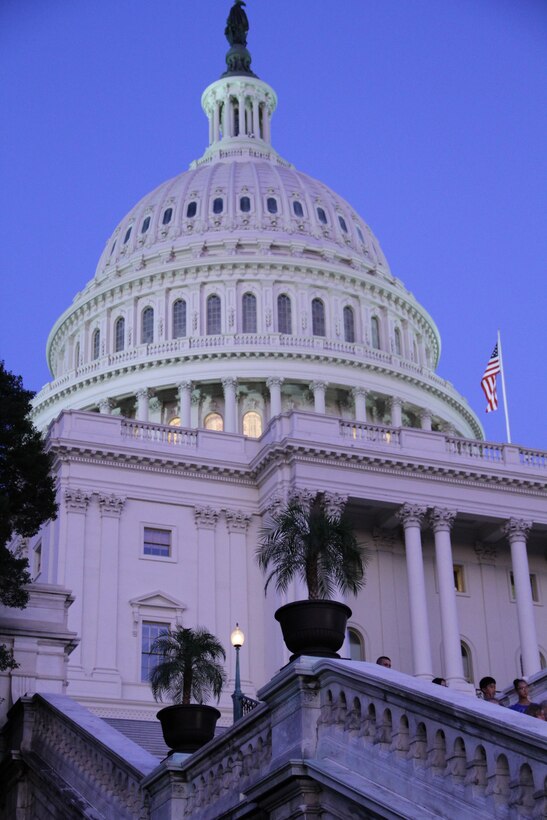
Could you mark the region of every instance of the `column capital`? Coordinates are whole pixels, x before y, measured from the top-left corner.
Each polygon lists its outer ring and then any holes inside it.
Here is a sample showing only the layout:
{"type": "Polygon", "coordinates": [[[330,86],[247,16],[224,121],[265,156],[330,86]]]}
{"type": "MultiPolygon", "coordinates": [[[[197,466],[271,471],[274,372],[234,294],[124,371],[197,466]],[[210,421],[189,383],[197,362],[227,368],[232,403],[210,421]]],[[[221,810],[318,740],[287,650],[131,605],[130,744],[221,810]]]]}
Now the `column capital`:
{"type": "Polygon", "coordinates": [[[433,415],[431,410],[427,408],[421,408],[419,411],[419,417],[422,419],[431,419],[433,415]]]}
{"type": "Polygon", "coordinates": [[[147,388],[142,388],[138,390],[137,391],[135,395],[136,395],[137,399],[147,399],[150,397],[151,393],[149,389],[147,388]]]}
{"type": "Polygon", "coordinates": [[[316,492],[313,492],[306,488],[293,487],[289,492],[289,502],[297,502],[304,510],[309,511],[316,496],[316,492]]]}
{"type": "Polygon", "coordinates": [[[403,403],[403,400],[398,396],[392,396],[390,397],[389,398],[389,403],[391,408],[396,407],[402,407],[403,403]]]}
{"type": "Polygon", "coordinates": [[[268,388],[274,387],[277,386],[281,387],[285,381],[284,378],[278,377],[268,377],[267,381],[266,379],[266,384],[268,388]]]}
{"type": "Polygon", "coordinates": [[[91,493],[78,488],[67,488],[64,492],[64,497],[66,508],[67,510],[77,512],[86,512],[91,497],[91,493]]]}
{"type": "Polygon", "coordinates": [[[192,381],[190,380],[183,380],[177,384],[177,388],[179,391],[186,390],[191,390],[192,388],[192,381]]]}
{"type": "Polygon", "coordinates": [[[206,529],[215,529],[219,514],[219,512],[208,506],[204,507],[195,507],[194,514],[196,527],[206,529]]]}
{"type": "Polygon", "coordinates": [[[443,531],[448,532],[450,531],[456,518],[457,512],[446,508],[433,508],[428,515],[430,525],[434,533],[443,531]]]}
{"type": "Polygon", "coordinates": [[[234,510],[226,509],[225,512],[226,521],[228,532],[241,532],[245,533],[247,531],[248,525],[251,519],[251,514],[243,512],[242,510],[234,510]]]}
{"type": "Polygon", "coordinates": [[[98,498],[100,511],[101,516],[119,517],[124,507],[126,501],[126,497],[120,497],[113,494],[109,495],[104,495],[100,494],[98,498]]]}
{"type": "Polygon", "coordinates": [[[347,502],[348,496],[337,493],[329,492],[325,492],[323,495],[323,506],[327,516],[336,520],[339,520],[343,512],[343,510],[347,502]]]}
{"type": "Polygon", "coordinates": [[[236,378],[232,377],[226,377],[221,380],[222,385],[224,390],[225,390],[230,388],[237,389],[238,383],[236,378]]]}
{"type": "Polygon", "coordinates": [[[310,383],[309,387],[315,394],[316,390],[326,390],[328,383],[320,380],[315,380],[310,383]]]}
{"type": "Polygon", "coordinates": [[[502,530],[509,541],[510,545],[516,541],[522,541],[526,542],[530,529],[532,528],[533,522],[521,519],[512,518],[505,522],[502,530]]]}
{"type": "Polygon", "coordinates": [[[101,414],[110,414],[114,404],[110,399],[104,397],[99,403],[99,409],[101,414]]]}
{"type": "Polygon", "coordinates": [[[396,515],[399,520],[405,529],[412,526],[420,528],[428,508],[413,504],[406,503],[397,511],[396,515]]]}
{"type": "Polygon", "coordinates": [[[356,386],[351,388],[351,394],[355,400],[357,397],[361,397],[366,398],[367,392],[367,391],[364,387],[358,386],[356,386]]]}

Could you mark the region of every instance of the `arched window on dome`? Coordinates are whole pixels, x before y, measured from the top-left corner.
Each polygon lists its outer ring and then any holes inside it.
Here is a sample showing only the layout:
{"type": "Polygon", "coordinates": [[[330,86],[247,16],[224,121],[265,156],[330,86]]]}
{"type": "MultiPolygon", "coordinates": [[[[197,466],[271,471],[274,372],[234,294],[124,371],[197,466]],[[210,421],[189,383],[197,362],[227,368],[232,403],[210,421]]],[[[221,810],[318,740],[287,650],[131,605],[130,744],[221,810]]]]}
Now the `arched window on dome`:
{"type": "Polygon", "coordinates": [[[319,222],[324,225],[328,224],[328,221],[327,216],[325,210],[321,207],[317,207],[316,211],[319,222]]]}
{"type": "Polygon", "coordinates": [[[298,200],[293,200],[293,212],[295,216],[299,217],[303,217],[304,213],[302,203],[298,200]]]}
{"type": "Polygon", "coordinates": [[[326,336],[325,313],[325,309],[323,301],[317,297],[312,300],[312,334],[315,336],[326,336]]]}
{"type": "Polygon", "coordinates": [[[123,243],[124,245],[128,242],[131,235],[132,230],[132,226],[130,226],[127,230],[124,237],[123,243]]]}
{"type": "Polygon", "coordinates": [[[95,360],[99,358],[100,354],[100,329],[94,329],[92,337],[92,359],[95,360]]]}
{"type": "Polygon", "coordinates": [[[194,201],[189,202],[187,207],[186,214],[187,218],[192,218],[196,216],[197,210],[197,203],[194,199],[194,201]]]}
{"type": "Polygon", "coordinates": [[[418,349],[417,343],[415,338],[413,341],[413,361],[417,363],[418,363],[419,360],[418,349]]]}
{"type": "Polygon", "coordinates": [[[278,206],[277,199],[274,197],[268,197],[266,203],[268,212],[271,214],[277,214],[278,212],[278,206]]]}
{"type": "Polygon", "coordinates": [[[347,224],[344,218],[340,215],[338,215],[338,220],[341,228],[343,232],[347,234],[348,233],[348,229],[347,224]]]}
{"type": "Polygon", "coordinates": [[[359,239],[361,243],[365,244],[365,240],[362,232],[360,227],[356,225],[356,229],[358,236],[359,239]]]}
{"type": "Polygon", "coordinates": [[[204,425],[205,429],[216,431],[223,431],[223,418],[218,412],[214,412],[207,415],[204,420],[204,425]]]}
{"type": "Polygon", "coordinates": [[[240,210],[241,212],[246,213],[250,212],[251,208],[251,201],[249,197],[247,196],[242,196],[240,199],[240,210]]]}
{"type": "Polygon", "coordinates": [[[124,350],[125,344],[125,320],[123,317],[119,317],[115,322],[114,333],[114,346],[115,352],[120,352],[124,350]]]}
{"type": "Polygon", "coordinates": [[[221,301],[219,295],[213,294],[208,296],[206,306],[206,331],[207,335],[217,335],[221,333],[221,301]]]}
{"type": "Polygon", "coordinates": [[[222,197],[218,197],[213,200],[213,202],[212,209],[214,214],[218,215],[222,213],[224,208],[224,204],[223,199],[222,197]]]}
{"type": "Polygon", "coordinates": [[[348,628],[348,636],[350,655],[350,660],[361,661],[365,661],[365,647],[363,638],[357,630],[353,628],[348,628]]]}
{"type": "Polygon", "coordinates": [[[244,414],[242,422],[243,426],[243,434],[248,437],[255,438],[259,438],[262,434],[262,419],[259,413],[255,411],[250,411],[244,414]]]}
{"type": "Polygon", "coordinates": [[[152,307],[147,307],[142,311],[141,320],[141,343],[152,343],[154,340],[154,311],[152,307]]]}
{"type": "Polygon", "coordinates": [[[75,347],[74,358],[74,367],[76,370],[79,366],[80,362],[80,344],[81,343],[77,342],[75,347]]]}
{"type": "Polygon", "coordinates": [[[461,654],[464,678],[469,683],[474,683],[474,676],[473,669],[472,654],[470,649],[468,645],[463,641],[461,641],[461,654]]]}
{"type": "Polygon", "coordinates": [[[242,333],[257,333],[257,303],[256,296],[251,293],[245,293],[242,298],[242,333]]]}
{"type": "Polygon", "coordinates": [[[374,316],[371,319],[371,335],[372,347],[375,349],[381,349],[380,340],[380,329],[378,317],[374,316]]]}
{"type": "Polygon", "coordinates": [[[173,209],[174,208],[170,207],[164,211],[162,219],[162,224],[165,225],[169,224],[171,221],[173,213],[173,209]]]}
{"type": "Polygon", "coordinates": [[[172,334],[173,338],[180,338],[186,336],[186,330],[187,326],[186,317],[186,301],[182,299],[178,299],[173,303],[172,312],[172,334]]]}
{"type": "Polygon", "coordinates": [[[148,230],[150,226],[151,218],[150,216],[147,216],[144,220],[141,227],[141,234],[145,234],[148,230]]]}
{"type": "Polygon", "coordinates": [[[116,242],[117,240],[115,239],[112,244],[111,246],[110,253],[110,257],[113,254],[116,246],[116,242]]]}
{"type": "Polygon", "coordinates": [[[400,330],[397,326],[394,332],[394,337],[395,351],[396,355],[401,356],[402,354],[402,349],[401,334],[400,330]]]}
{"type": "Polygon", "coordinates": [[[354,312],[351,306],[345,306],[343,311],[344,331],[344,337],[345,341],[351,343],[355,342],[355,329],[354,312]]]}
{"type": "Polygon", "coordinates": [[[292,314],[290,297],[286,294],[280,294],[277,299],[277,308],[278,330],[279,333],[288,334],[292,334],[292,314]]]}

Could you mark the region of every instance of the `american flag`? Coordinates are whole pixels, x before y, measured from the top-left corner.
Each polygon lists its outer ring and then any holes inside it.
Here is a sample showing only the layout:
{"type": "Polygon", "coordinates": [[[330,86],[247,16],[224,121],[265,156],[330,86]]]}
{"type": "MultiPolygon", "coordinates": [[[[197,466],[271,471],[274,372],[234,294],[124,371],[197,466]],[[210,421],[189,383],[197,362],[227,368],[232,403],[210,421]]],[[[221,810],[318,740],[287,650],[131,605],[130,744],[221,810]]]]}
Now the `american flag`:
{"type": "Polygon", "coordinates": [[[501,367],[498,349],[498,344],[496,343],[483,375],[481,382],[481,386],[484,392],[487,402],[486,412],[496,411],[498,407],[498,401],[496,389],[496,380],[497,374],[501,372],[501,367]]]}

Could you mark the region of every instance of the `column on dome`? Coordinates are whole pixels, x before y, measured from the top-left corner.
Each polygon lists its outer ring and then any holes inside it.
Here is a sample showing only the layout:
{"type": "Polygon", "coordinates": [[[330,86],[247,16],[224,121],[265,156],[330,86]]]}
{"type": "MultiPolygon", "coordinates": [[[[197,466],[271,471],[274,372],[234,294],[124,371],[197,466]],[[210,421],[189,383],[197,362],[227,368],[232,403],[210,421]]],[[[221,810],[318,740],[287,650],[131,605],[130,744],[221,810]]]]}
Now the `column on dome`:
{"type": "Polygon", "coordinates": [[[453,559],[450,533],[456,516],[456,512],[443,508],[434,508],[429,515],[429,522],[434,534],[437,580],[441,617],[441,629],[444,652],[445,672],[444,676],[449,684],[455,688],[466,689],[467,685],[464,677],[457,609],[457,603],[454,579],[453,559]]]}
{"type": "Polygon", "coordinates": [[[314,381],[310,384],[310,388],[313,392],[314,400],[314,411],[319,414],[325,414],[326,410],[325,398],[327,383],[322,381],[314,381]]]}
{"type": "Polygon", "coordinates": [[[237,401],[236,397],[237,385],[237,379],[230,377],[222,380],[222,384],[224,392],[225,413],[224,424],[224,432],[237,433],[237,401]]]}
{"type": "Polygon", "coordinates": [[[407,568],[411,635],[414,675],[428,680],[433,679],[433,671],[424,569],[421,536],[421,524],[426,513],[426,509],[415,505],[405,503],[400,509],[397,514],[404,528],[405,547],[407,568]]]}
{"type": "Polygon", "coordinates": [[[119,593],[118,584],[119,562],[119,535],[120,519],[126,499],[115,495],[100,495],[98,500],[101,520],[100,547],[100,556],[97,605],[94,600],[90,603],[94,611],[86,612],[85,617],[96,621],[97,625],[95,665],[97,671],[117,676],[117,633],[119,593]]]}
{"type": "Polygon", "coordinates": [[[113,403],[107,398],[103,399],[99,402],[99,410],[100,414],[110,414],[113,407],[113,403]]]}
{"type": "Polygon", "coordinates": [[[396,396],[392,396],[390,400],[391,414],[391,426],[398,428],[402,427],[402,399],[396,396]]]}
{"type": "Polygon", "coordinates": [[[424,407],[420,412],[420,417],[421,429],[427,431],[432,431],[432,414],[430,410],[424,407]]]}
{"type": "Polygon", "coordinates": [[[245,125],[245,97],[243,93],[238,94],[238,121],[239,135],[244,136],[246,132],[245,125]]]}
{"type": "Polygon", "coordinates": [[[253,134],[255,138],[259,138],[260,134],[259,115],[259,104],[255,95],[252,99],[252,114],[253,130],[253,134]]]}
{"type": "Polygon", "coordinates": [[[215,100],[213,110],[213,142],[218,142],[220,137],[220,105],[219,101],[215,100]]]}
{"type": "Polygon", "coordinates": [[[265,142],[270,143],[271,141],[271,137],[270,118],[268,108],[265,102],[262,109],[263,127],[263,138],[265,142]]]}
{"type": "Polygon", "coordinates": [[[366,407],[366,390],[362,387],[354,387],[350,390],[354,400],[355,408],[355,421],[362,422],[367,422],[366,407]]]}
{"type": "Polygon", "coordinates": [[[215,533],[219,512],[208,506],[204,507],[197,506],[194,511],[198,540],[197,593],[196,601],[197,623],[205,625],[211,625],[211,631],[216,630],[216,588],[215,533]]]}
{"type": "Polygon", "coordinates": [[[277,377],[271,377],[267,379],[266,383],[270,393],[270,418],[274,418],[275,416],[280,415],[282,411],[281,396],[281,387],[284,381],[284,379],[277,377]]]}
{"type": "Polygon", "coordinates": [[[137,400],[136,415],[137,420],[147,422],[149,417],[149,401],[150,391],[146,388],[137,391],[136,396],[137,400]]]}
{"type": "Polygon", "coordinates": [[[191,409],[192,387],[192,382],[188,380],[178,383],[179,410],[180,426],[187,428],[192,426],[191,421],[191,409]]]}
{"type": "Polygon", "coordinates": [[[521,519],[511,519],[504,524],[504,532],[510,543],[512,564],[522,660],[523,674],[529,676],[541,670],[535,620],[526,543],[532,523],[521,519]]]}

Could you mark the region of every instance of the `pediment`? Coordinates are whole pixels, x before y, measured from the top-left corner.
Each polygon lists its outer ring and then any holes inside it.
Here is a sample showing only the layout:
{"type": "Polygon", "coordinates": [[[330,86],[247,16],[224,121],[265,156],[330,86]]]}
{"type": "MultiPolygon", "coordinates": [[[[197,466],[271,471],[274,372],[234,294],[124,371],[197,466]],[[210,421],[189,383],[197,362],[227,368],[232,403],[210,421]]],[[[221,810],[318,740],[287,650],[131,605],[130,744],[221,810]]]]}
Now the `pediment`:
{"type": "Polygon", "coordinates": [[[155,591],[129,600],[130,605],[140,607],[144,606],[147,607],[177,609],[181,609],[183,610],[187,608],[184,603],[177,599],[160,590],[155,591]]]}

